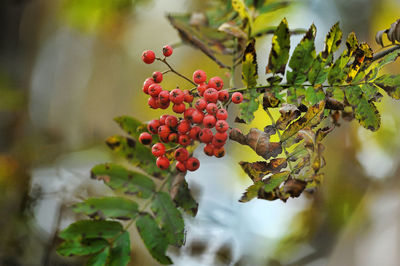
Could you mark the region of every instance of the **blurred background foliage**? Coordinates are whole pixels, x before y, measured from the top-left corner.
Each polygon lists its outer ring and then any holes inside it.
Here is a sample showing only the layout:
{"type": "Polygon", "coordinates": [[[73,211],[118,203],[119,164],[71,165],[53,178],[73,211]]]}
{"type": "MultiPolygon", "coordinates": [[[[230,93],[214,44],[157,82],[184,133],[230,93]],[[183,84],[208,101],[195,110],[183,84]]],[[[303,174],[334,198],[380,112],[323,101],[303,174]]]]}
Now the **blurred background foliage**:
{"type": "MultiPolygon", "coordinates": [[[[71,204],[83,198],[110,193],[105,187],[89,180],[89,170],[94,164],[108,161],[111,156],[105,148],[104,139],[119,130],[111,119],[122,114],[132,115],[146,121],[162,113],[147,109],[147,99],[141,92],[141,84],[148,75],[157,69],[158,64],[144,67],[140,59],[141,51],[151,48],[160,54],[162,45],[179,42],[179,37],[164,15],[168,13],[202,12],[206,9],[209,23],[221,23],[216,19],[230,8],[226,1],[158,0],[2,0],[0,7],[0,265],[80,265],[84,262],[71,258],[61,258],[54,252],[58,241],[55,233],[77,218],[67,209],[71,204]]],[[[236,203],[248,182],[236,163],[244,158],[258,160],[249,149],[232,144],[228,147],[228,156],[217,163],[207,158],[201,158],[203,167],[198,173],[188,176],[188,181],[200,202],[199,216],[194,220],[188,220],[187,244],[182,250],[169,250],[178,265],[398,265],[400,242],[400,199],[399,194],[400,108],[399,103],[385,96],[378,107],[382,115],[382,127],[377,133],[371,133],[353,123],[344,122],[326,141],[326,177],[320,190],[314,194],[284,203],[256,201],[244,204],[236,203]]],[[[367,41],[376,49],[380,49],[374,42],[375,31],[387,28],[398,18],[399,2],[395,0],[302,0],[262,18],[261,24],[276,25],[285,15],[291,28],[306,28],[314,21],[318,29],[319,50],[330,26],[339,20],[345,33],[355,31],[361,40],[367,41]]],[[[183,74],[190,76],[194,69],[201,68],[228,81],[228,75],[200,51],[188,46],[179,46],[170,61],[183,74]]],[[[157,265],[147,253],[136,233],[132,232],[132,265],[157,265]]],[[[271,37],[262,37],[257,44],[259,65],[265,65],[271,37]]],[[[261,128],[270,123],[263,111],[259,110],[252,125],[261,128]]],[[[188,86],[183,81],[168,77],[165,87],[188,86]]],[[[399,74],[400,62],[388,66],[386,71],[399,74]]],[[[301,38],[294,36],[292,42],[301,38]]],[[[233,118],[235,110],[230,110],[233,118]]]]}

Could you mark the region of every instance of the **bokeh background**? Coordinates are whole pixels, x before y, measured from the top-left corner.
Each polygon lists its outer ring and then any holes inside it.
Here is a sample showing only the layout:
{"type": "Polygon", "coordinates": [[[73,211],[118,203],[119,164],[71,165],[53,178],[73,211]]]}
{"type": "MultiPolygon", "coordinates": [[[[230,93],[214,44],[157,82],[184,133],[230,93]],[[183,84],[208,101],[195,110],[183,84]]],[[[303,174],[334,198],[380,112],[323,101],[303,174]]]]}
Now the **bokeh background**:
{"type": "MultiPolygon", "coordinates": [[[[55,249],[59,242],[56,233],[77,218],[68,208],[71,204],[90,196],[111,195],[111,191],[100,183],[89,179],[89,171],[94,164],[115,160],[104,144],[104,139],[120,131],[112,119],[122,114],[131,115],[145,121],[158,117],[161,113],[147,108],[147,100],[141,91],[142,81],[156,70],[164,70],[160,64],[144,65],[140,58],[142,50],[151,49],[160,54],[162,45],[179,42],[179,34],[168,24],[165,14],[170,13],[200,11],[213,1],[177,0],[1,0],[0,5],[0,265],[83,265],[85,260],[74,258],[62,258],[56,254],[55,249]]],[[[204,157],[199,153],[202,166],[198,172],[187,175],[187,179],[200,205],[198,216],[194,219],[185,219],[188,226],[186,244],[181,250],[170,249],[169,254],[178,265],[398,265],[400,258],[400,104],[386,96],[378,106],[382,116],[382,128],[374,134],[353,123],[344,122],[326,140],[326,177],[320,190],[313,196],[290,199],[287,203],[256,200],[244,204],[237,201],[249,182],[236,163],[241,160],[257,160],[251,150],[233,143],[228,146],[227,156],[219,160],[204,157]]],[[[331,25],[338,20],[345,34],[355,30],[360,40],[369,42],[375,50],[380,48],[373,42],[376,31],[387,28],[399,17],[400,5],[399,0],[301,0],[285,10],[271,14],[270,25],[277,25],[284,15],[292,28],[308,28],[313,21],[318,28],[317,49],[322,50],[324,37],[331,25]]],[[[202,68],[212,75],[226,77],[224,72],[199,51],[187,46],[179,46],[170,61],[181,73],[190,76],[195,69],[202,68]]],[[[131,233],[132,247],[132,265],[158,265],[147,252],[134,229],[131,233]]],[[[257,41],[259,65],[265,65],[269,50],[270,36],[257,41]]],[[[252,125],[262,128],[270,122],[260,109],[252,125]]],[[[164,86],[186,85],[172,76],[168,76],[164,86]]],[[[400,73],[400,66],[398,62],[386,68],[387,72],[400,73]]],[[[291,43],[299,42],[301,36],[294,36],[291,43]]]]}

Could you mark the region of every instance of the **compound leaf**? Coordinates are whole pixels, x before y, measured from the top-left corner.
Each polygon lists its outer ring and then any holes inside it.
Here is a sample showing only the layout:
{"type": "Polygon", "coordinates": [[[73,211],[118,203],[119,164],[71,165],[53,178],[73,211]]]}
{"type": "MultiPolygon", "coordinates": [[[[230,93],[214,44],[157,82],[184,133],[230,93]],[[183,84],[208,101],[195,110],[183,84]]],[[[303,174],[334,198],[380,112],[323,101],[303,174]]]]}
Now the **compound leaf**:
{"type": "Polygon", "coordinates": [[[152,256],[158,261],[162,264],[172,264],[171,259],[165,255],[168,245],[168,241],[163,233],[159,228],[156,222],[153,217],[148,214],[140,215],[136,222],[136,226],[139,233],[146,247],[152,256]]]}
{"type": "Polygon", "coordinates": [[[137,203],[127,199],[120,197],[104,197],[100,198],[91,198],[87,199],[83,202],[75,204],[72,208],[75,212],[79,213],[83,213],[93,218],[97,218],[104,219],[108,218],[123,219],[133,219],[137,217],[139,209],[137,203]]]}
{"type": "Polygon", "coordinates": [[[156,194],[151,206],[151,211],[155,214],[156,220],[159,225],[166,236],[169,244],[174,245],[178,247],[182,246],[184,241],[184,222],[180,212],[175,206],[168,193],[160,192],[156,194]]]}
{"type": "Polygon", "coordinates": [[[276,30],[272,39],[272,46],[271,51],[269,55],[269,60],[268,65],[266,69],[266,73],[272,73],[276,74],[279,73],[283,75],[285,71],[286,65],[289,57],[290,43],[290,34],[286,17],[280,23],[276,30]]]}
{"type": "Polygon", "coordinates": [[[155,190],[155,182],[148,177],[136,172],[128,170],[122,166],[116,164],[110,163],[96,165],[91,171],[92,178],[99,180],[103,180],[106,185],[115,190],[118,190],[126,194],[133,195],[142,198],[148,198],[152,195],[155,190]]]}
{"type": "Polygon", "coordinates": [[[242,168],[251,179],[255,182],[262,180],[262,178],[268,174],[272,173],[276,173],[287,166],[287,164],[286,159],[282,158],[275,158],[277,159],[272,159],[268,162],[264,161],[254,162],[253,163],[241,161],[239,163],[242,168]]]}

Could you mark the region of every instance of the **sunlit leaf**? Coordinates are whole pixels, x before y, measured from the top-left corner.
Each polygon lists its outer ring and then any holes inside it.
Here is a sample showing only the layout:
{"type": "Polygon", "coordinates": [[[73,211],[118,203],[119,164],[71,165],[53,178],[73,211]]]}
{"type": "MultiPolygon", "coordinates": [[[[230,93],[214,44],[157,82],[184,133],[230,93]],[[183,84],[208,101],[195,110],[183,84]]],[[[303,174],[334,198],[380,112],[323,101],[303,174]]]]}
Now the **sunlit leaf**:
{"type": "Polygon", "coordinates": [[[247,88],[251,88],[256,86],[257,84],[258,72],[257,60],[255,46],[255,39],[251,39],[248,43],[244,52],[242,60],[242,81],[245,87],[247,88]]]}
{"type": "Polygon", "coordinates": [[[285,17],[278,26],[272,39],[272,47],[270,52],[269,57],[268,65],[266,69],[266,73],[271,73],[278,74],[276,73],[284,74],[287,62],[289,57],[290,43],[290,36],[287,19],[286,21],[285,17]]]}
{"type": "Polygon", "coordinates": [[[339,22],[336,23],[336,24],[332,26],[325,40],[325,46],[324,50],[321,55],[323,56],[321,57],[326,59],[329,55],[330,54],[334,53],[339,47],[341,43],[342,36],[342,32],[339,26],[339,22]]]}

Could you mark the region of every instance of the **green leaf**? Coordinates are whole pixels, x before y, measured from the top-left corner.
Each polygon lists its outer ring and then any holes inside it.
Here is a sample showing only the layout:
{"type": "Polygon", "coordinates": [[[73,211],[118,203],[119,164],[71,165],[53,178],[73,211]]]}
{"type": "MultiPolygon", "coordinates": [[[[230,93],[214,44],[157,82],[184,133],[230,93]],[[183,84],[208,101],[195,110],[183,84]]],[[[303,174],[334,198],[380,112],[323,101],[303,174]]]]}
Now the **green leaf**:
{"type": "Polygon", "coordinates": [[[180,212],[175,206],[170,197],[167,193],[163,192],[156,193],[156,195],[152,203],[151,208],[152,212],[155,214],[156,220],[159,225],[163,231],[169,243],[178,247],[182,246],[184,242],[184,222],[180,212]]]}
{"type": "MultiPolygon", "coordinates": [[[[192,197],[188,184],[183,175],[183,177],[176,186],[177,186],[177,190],[176,194],[173,198],[173,200],[177,206],[181,208],[188,214],[194,217],[197,213],[198,209],[198,204],[194,198],[192,197]]],[[[171,187],[171,195],[173,189],[171,187]]]]}
{"type": "Polygon", "coordinates": [[[155,183],[148,177],[136,172],[128,170],[122,166],[116,164],[110,163],[96,165],[91,171],[92,178],[99,180],[103,180],[106,185],[113,189],[118,190],[126,194],[133,195],[142,198],[148,198],[154,193],[155,189],[155,183]]]}
{"type": "Polygon", "coordinates": [[[86,266],[106,266],[107,264],[107,259],[109,255],[110,251],[110,248],[108,247],[101,252],[89,258],[87,262],[86,261],[86,266]]]}
{"type": "Polygon", "coordinates": [[[257,9],[260,14],[265,13],[267,13],[275,11],[289,6],[292,2],[290,1],[280,1],[276,2],[270,2],[266,3],[261,7],[257,9]]]}
{"type": "Polygon", "coordinates": [[[134,166],[138,166],[151,175],[158,177],[162,175],[163,172],[156,166],[156,161],[149,147],[145,146],[131,138],[115,135],[107,138],[106,143],[118,156],[124,157],[130,161],[134,166]]]}
{"type": "Polygon", "coordinates": [[[271,73],[278,74],[276,73],[284,74],[287,62],[289,57],[290,43],[290,34],[286,18],[284,18],[278,26],[272,39],[272,46],[271,51],[269,55],[269,60],[268,65],[266,69],[266,73],[271,73]]]}
{"type": "Polygon", "coordinates": [[[400,99],[400,75],[392,75],[386,74],[381,76],[374,81],[374,84],[385,90],[387,94],[391,97],[395,99],[400,99]]]}
{"type": "Polygon", "coordinates": [[[82,256],[90,254],[96,253],[109,246],[109,243],[104,239],[100,238],[96,238],[94,239],[84,239],[80,241],[76,240],[72,241],[64,241],[57,249],[57,251],[60,255],[65,256],[70,256],[75,255],[82,256]]]}
{"type": "Polygon", "coordinates": [[[315,47],[314,43],[316,31],[314,24],[313,24],[305,35],[301,41],[296,47],[292,55],[290,60],[289,65],[292,71],[287,71],[287,83],[289,84],[300,85],[307,80],[307,75],[316,57],[315,47]]]}
{"type": "Polygon", "coordinates": [[[325,42],[325,46],[324,50],[321,55],[322,55],[322,58],[326,58],[331,54],[335,52],[339,47],[341,43],[342,36],[342,32],[339,26],[339,22],[338,22],[334,25],[333,25],[326,37],[325,42]]]}
{"type": "Polygon", "coordinates": [[[77,240],[95,238],[106,238],[106,239],[114,237],[122,232],[123,232],[123,227],[119,222],[98,220],[83,220],[75,222],[62,231],[59,235],[62,239],[69,240],[77,240]]]}
{"type": "Polygon", "coordinates": [[[146,247],[152,256],[158,261],[162,264],[172,264],[171,259],[165,255],[168,245],[168,241],[163,233],[159,228],[156,222],[153,217],[148,214],[144,214],[139,217],[136,222],[136,226],[139,233],[146,247]]]}
{"type": "Polygon", "coordinates": [[[378,88],[372,84],[366,83],[361,85],[360,86],[360,87],[366,98],[366,99],[370,100],[374,100],[375,99],[377,94],[378,94],[378,88]]]}
{"type": "Polygon", "coordinates": [[[122,116],[114,118],[114,121],[118,123],[121,128],[130,135],[137,139],[138,139],[140,134],[144,131],[145,131],[146,127],[143,123],[136,119],[132,117],[126,116],[122,116]]]}
{"type": "Polygon", "coordinates": [[[266,180],[267,183],[266,183],[264,187],[263,187],[265,192],[272,192],[272,191],[280,186],[282,182],[283,182],[289,177],[290,173],[289,171],[285,171],[273,175],[266,180]]]}
{"type": "Polygon", "coordinates": [[[247,88],[251,88],[256,86],[257,84],[258,73],[257,72],[257,61],[255,47],[255,39],[251,39],[248,43],[244,52],[242,60],[242,81],[245,87],[247,88]]]}
{"type": "Polygon", "coordinates": [[[351,58],[353,54],[357,49],[359,45],[356,37],[354,33],[352,33],[354,32],[350,33],[347,39],[346,44],[347,50],[343,51],[343,52],[340,57],[336,60],[334,64],[331,68],[328,74],[328,83],[331,85],[341,85],[345,80],[350,69],[349,67],[346,67],[351,58]]]}
{"type": "Polygon", "coordinates": [[[378,111],[375,105],[367,99],[360,86],[348,86],[345,91],[346,98],[353,107],[354,113],[355,113],[355,117],[363,127],[372,131],[378,130],[380,126],[380,116],[378,111]]]}
{"type": "Polygon", "coordinates": [[[104,197],[102,198],[91,198],[87,199],[83,202],[75,204],[72,208],[74,212],[80,213],[84,213],[92,218],[94,217],[102,219],[110,218],[123,219],[133,219],[137,217],[138,213],[138,205],[137,203],[127,199],[119,197],[104,197]]]}
{"type": "Polygon", "coordinates": [[[239,105],[240,111],[239,118],[243,119],[246,123],[250,123],[254,118],[254,112],[258,111],[259,105],[259,99],[258,101],[259,94],[255,88],[251,89],[249,89],[244,93],[243,98],[243,102],[239,105]]]}
{"type": "Polygon", "coordinates": [[[112,266],[127,266],[130,260],[130,241],[129,232],[126,231],[122,234],[114,241],[113,246],[111,250],[111,253],[109,265],[112,266]]]}
{"type": "Polygon", "coordinates": [[[314,87],[310,86],[306,88],[305,94],[305,98],[308,103],[312,105],[314,105],[321,101],[325,99],[325,95],[321,87],[314,87]]]}
{"type": "Polygon", "coordinates": [[[325,105],[325,101],[322,101],[317,104],[313,106],[310,106],[305,114],[301,117],[295,121],[290,124],[286,130],[282,133],[281,138],[281,142],[284,143],[294,136],[301,130],[304,128],[311,128],[319,124],[323,117],[324,109],[325,105]]]}
{"type": "Polygon", "coordinates": [[[314,60],[310,70],[308,73],[308,79],[311,84],[311,85],[322,84],[324,83],[327,77],[329,70],[329,62],[331,57],[332,59],[332,53],[327,60],[323,61],[321,58],[321,56],[319,56],[314,60]]]}

